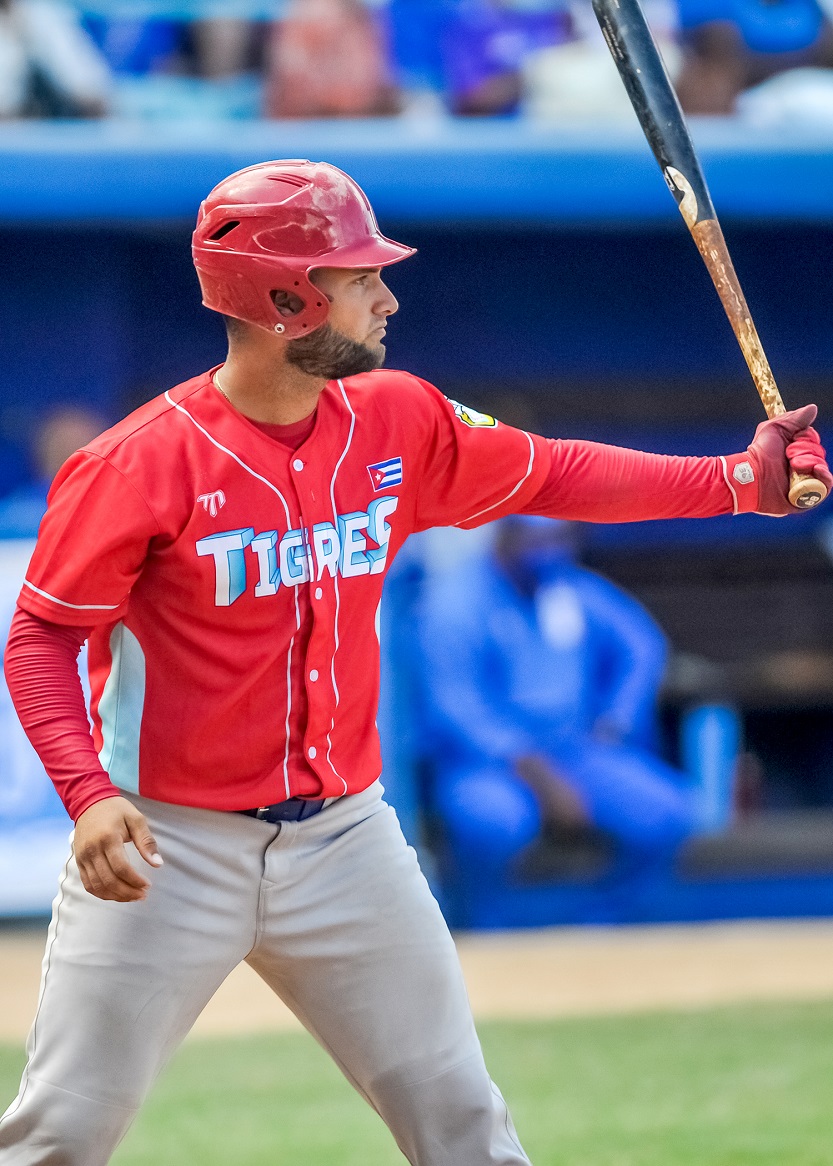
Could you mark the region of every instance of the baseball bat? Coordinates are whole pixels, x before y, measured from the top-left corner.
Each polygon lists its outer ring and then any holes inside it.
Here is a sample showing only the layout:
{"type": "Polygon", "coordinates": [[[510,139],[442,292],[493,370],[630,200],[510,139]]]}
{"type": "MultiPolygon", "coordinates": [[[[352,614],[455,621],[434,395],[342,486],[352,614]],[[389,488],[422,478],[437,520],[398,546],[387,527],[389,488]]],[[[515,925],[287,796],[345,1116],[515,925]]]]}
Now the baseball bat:
{"type": "MultiPolygon", "coordinates": [[[[768,417],[777,417],[786,411],[739,282],[675,92],[638,0],[592,0],[593,8],[632,105],[669,188],[703,258],[745,358],[768,417]]],[[[791,474],[788,500],[795,506],[807,510],[825,499],[827,491],[823,483],[809,475],[791,474]]]]}

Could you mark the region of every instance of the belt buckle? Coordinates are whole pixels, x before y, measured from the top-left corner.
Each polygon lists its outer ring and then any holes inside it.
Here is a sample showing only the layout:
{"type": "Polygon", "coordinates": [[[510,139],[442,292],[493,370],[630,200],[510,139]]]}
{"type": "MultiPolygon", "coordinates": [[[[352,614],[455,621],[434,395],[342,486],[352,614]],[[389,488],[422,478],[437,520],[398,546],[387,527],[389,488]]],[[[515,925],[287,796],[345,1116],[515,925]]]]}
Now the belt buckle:
{"type": "Polygon", "coordinates": [[[271,807],[269,806],[260,806],[257,810],[254,816],[260,821],[267,820],[268,815],[271,807]]]}

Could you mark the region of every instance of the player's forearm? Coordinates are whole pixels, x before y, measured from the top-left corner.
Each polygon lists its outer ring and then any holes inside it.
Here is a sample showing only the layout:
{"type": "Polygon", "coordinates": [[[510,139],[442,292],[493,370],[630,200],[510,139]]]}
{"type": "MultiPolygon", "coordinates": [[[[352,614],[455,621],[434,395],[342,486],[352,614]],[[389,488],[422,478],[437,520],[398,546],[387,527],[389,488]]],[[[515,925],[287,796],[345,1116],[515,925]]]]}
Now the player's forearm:
{"type": "Polygon", "coordinates": [[[548,477],[540,491],[524,508],[524,512],[566,519],[602,523],[624,522],[685,517],[709,517],[722,514],[755,511],[758,500],[757,483],[732,478],[736,464],[749,460],[744,453],[727,458],[709,457],[684,457],[661,455],[585,441],[555,440],[548,443],[552,454],[552,464],[548,477]]]}
{"type": "Polygon", "coordinates": [[[77,663],[78,654],[89,629],[55,625],[18,609],[13,619],[5,653],[4,669],[10,693],[25,732],[40,758],[73,821],[95,802],[118,794],[100,763],[92,740],[77,663]]]}

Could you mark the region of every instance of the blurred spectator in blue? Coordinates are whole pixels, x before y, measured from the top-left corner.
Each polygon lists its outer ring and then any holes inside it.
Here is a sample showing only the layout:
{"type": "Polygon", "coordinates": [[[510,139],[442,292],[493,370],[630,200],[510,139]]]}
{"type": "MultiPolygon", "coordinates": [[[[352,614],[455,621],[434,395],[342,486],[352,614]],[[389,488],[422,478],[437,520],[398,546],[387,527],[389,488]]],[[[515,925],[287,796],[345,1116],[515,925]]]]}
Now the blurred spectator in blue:
{"type": "MultiPolygon", "coordinates": [[[[88,17],[86,24],[112,69],[116,80],[115,108],[120,116],[162,120],[191,119],[217,121],[229,118],[251,118],[260,116],[262,101],[262,70],[268,21],[230,17],[187,18],[187,11],[177,19],[161,16],[148,18],[99,15],[88,17]]],[[[176,13],[176,7],[163,5],[159,11],[176,13]]]]}
{"type": "Polygon", "coordinates": [[[522,94],[522,68],[527,57],[536,50],[569,40],[569,24],[566,11],[518,7],[507,0],[461,0],[446,33],[444,48],[449,103],[452,111],[459,115],[504,115],[518,112],[522,94]]]}
{"type": "Polygon", "coordinates": [[[393,58],[406,112],[442,112],[445,108],[444,94],[446,85],[443,47],[455,0],[390,0],[389,9],[390,30],[393,58]]]}
{"type": "Polygon", "coordinates": [[[113,17],[105,17],[97,14],[88,16],[85,20],[85,25],[112,70],[118,74],[142,75],[171,69],[179,51],[181,32],[179,23],[169,19],[148,19],[113,17]]]}
{"type": "Polygon", "coordinates": [[[510,0],[391,0],[390,15],[395,55],[402,85],[406,92],[406,106],[415,100],[418,107],[424,91],[442,91],[449,110],[460,115],[504,115],[518,112],[522,89],[522,66],[527,56],[540,48],[569,40],[569,17],[563,9],[551,4],[519,4],[510,0]]]}
{"type": "Polygon", "coordinates": [[[144,76],[151,74],[188,74],[213,79],[234,77],[251,70],[257,31],[263,34],[263,25],[257,22],[234,18],[184,19],[147,18],[143,19],[94,15],[86,17],[85,24],[113,71],[120,75],[144,76]]]}
{"type": "Polygon", "coordinates": [[[83,27],[74,8],[58,0],[0,0],[0,118],[32,116],[79,117],[91,118],[103,116],[109,111],[111,99],[111,76],[105,60],[83,27]]]}
{"type": "Polygon", "coordinates": [[[432,808],[442,823],[453,854],[465,869],[502,871],[541,834],[567,838],[595,828],[614,841],[622,858],[639,864],[666,859],[697,825],[696,801],[684,778],[653,753],[656,698],[667,652],[663,634],[635,600],[576,562],[576,525],[517,515],[500,523],[493,553],[428,580],[419,623],[423,658],[432,808]]]}
{"type": "Polygon", "coordinates": [[[724,115],[734,113],[739,95],[784,71],[812,67],[829,68],[833,63],[833,28],[816,0],[680,0],[680,19],[684,34],[684,62],[676,87],[684,109],[691,114],[724,115]]]}
{"type": "Polygon", "coordinates": [[[20,486],[0,500],[0,539],[35,538],[46,507],[47,494],[54,476],[70,455],[93,439],[106,427],[105,422],[94,413],[79,407],[64,407],[50,414],[36,431],[33,456],[37,478],[34,482],[20,486]]]}
{"type": "Polygon", "coordinates": [[[391,114],[399,110],[398,95],[392,77],[385,31],[380,17],[360,0],[292,0],[282,20],[275,22],[267,61],[265,108],[267,116],[279,118],[332,117],[356,117],[391,114]]]}

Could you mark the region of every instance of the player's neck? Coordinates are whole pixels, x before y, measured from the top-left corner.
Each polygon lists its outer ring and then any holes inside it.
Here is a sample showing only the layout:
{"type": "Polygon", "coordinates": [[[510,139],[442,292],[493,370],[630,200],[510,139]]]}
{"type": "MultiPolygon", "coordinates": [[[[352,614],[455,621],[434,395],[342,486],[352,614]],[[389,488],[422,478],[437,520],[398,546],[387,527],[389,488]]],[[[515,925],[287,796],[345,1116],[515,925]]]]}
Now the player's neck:
{"type": "Polygon", "coordinates": [[[308,376],[283,360],[281,353],[270,354],[232,346],[225,363],[215,376],[215,383],[236,409],[250,420],[271,424],[289,425],[307,418],[315,409],[320,395],[326,384],[325,380],[308,376]]]}

